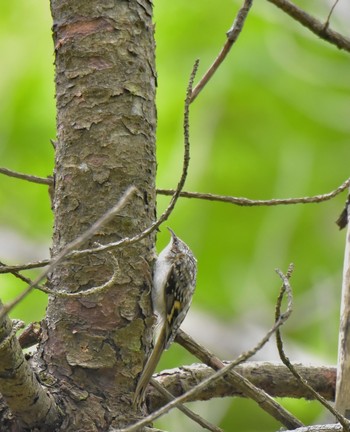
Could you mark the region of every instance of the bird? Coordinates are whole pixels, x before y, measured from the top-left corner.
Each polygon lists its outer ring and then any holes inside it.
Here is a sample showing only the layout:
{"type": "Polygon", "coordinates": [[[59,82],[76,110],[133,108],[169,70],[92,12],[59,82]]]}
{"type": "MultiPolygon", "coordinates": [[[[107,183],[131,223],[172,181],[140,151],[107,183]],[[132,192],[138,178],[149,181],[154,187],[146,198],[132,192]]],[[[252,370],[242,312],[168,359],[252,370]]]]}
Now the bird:
{"type": "Polygon", "coordinates": [[[167,350],[174,340],[181,325],[189,310],[196,285],[197,271],[197,260],[189,247],[176,235],[172,229],[168,228],[171,234],[171,238],[169,244],[164,248],[155,261],[153,277],[153,283],[151,292],[153,311],[156,317],[156,321],[153,338],[154,342],[154,347],[148,358],[138,381],[135,391],[133,400],[135,405],[140,405],[144,397],[147,386],[154,372],[164,350],[167,350]]]}

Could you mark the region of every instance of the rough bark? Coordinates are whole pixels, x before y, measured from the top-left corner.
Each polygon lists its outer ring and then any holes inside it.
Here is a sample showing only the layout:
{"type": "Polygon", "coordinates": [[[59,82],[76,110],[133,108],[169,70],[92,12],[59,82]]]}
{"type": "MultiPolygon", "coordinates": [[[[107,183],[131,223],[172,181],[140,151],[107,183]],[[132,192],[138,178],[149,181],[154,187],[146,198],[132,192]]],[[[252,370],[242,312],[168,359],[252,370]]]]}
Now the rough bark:
{"type": "MultiPolygon", "coordinates": [[[[267,392],[270,396],[275,397],[283,398],[285,397],[312,400],[313,396],[305,390],[285,366],[279,363],[259,362],[249,362],[235,367],[235,371],[251,382],[251,383],[267,392]]],[[[195,364],[173,369],[169,369],[158,374],[155,378],[159,383],[177,397],[181,395],[186,391],[213,374],[213,370],[205,365],[199,364],[195,364]]],[[[336,367],[332,366],[307,366],[295,364],[297,371],[306,379],[313,388],[325,398],[330,401],[334,401],[335,397],[336,371],[336,367]]],[[[230,397],[245,397],[241,389],[232,385],[228,380],[224,379],[219,381],[199,394],[196,400],[208,400],[213,398],[230,397]]],[[[151,384],[148,388],[147,400],[150,411],[154,411],[164,405],[166,400],[151,384]]]]}
{"type": "MultiPolygon", "coordinates": [[[[1,400],[0,406],[1,430],[16,431],[49,425],[53,427],[59,419],[58,411],[52,397],[40,384],[25,357],[21,347],[16,337],[16,329],[6,314],[0,320],[0,382],[1,396],[6,404],[12,412],[10,414],[1,400]]],[[[3,306],[0,301],[0,311],[3,312],[3,306]]]]}
{"type": "MultiPolygon", "coordinates": [[[[69,242],[75,239],[112,206],[131,184],[139,190],[116,218],[96,234],[83,248],[91,247],[96,243],[105,244],[140,232],[155,219],[155,91],[154,46],[151,3],[147,1],[129,1],[111,0],[106,2],[77,0],[71,1],[51,0],[55,51],[57,114],[57,136],[55,161],[53,209],[55,218],[52,254],[56,254],[69,242]]],[[[144,357],[143,346],[150,343],[150,331],[142,341],[145,326],[149,329],[151,312],[149,296],[154,242],[154,235],[141,242],[112,252],[118,261],[116,285],[106,291],[80,298],[50,297],[41,345],[39,352],[52,385],[60,395],[59,399],[65,413],[62,429],[99,431],[129,423],[132,418],[131,401],[135,378],[142,368],[144,357]]],[[[50,277],[50,287],[61,291],[76,292],[104,284],[115,270],[109,253],[97,253],[67,261],[56,268],[50,277]]]]}

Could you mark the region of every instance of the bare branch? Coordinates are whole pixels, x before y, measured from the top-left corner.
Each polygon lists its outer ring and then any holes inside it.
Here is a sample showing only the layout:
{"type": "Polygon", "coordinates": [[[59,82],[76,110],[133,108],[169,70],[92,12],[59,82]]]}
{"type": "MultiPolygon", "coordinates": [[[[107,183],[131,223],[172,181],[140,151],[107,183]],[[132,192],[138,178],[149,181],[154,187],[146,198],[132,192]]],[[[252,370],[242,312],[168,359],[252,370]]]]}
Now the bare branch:
{"type": "Polygon", "coordinates": [[[217,57],[213,63],[195,87],[192,93],[190,102],[192,103],[196,98],[200,92],[205,86],[209,81],[218,69],[221,64],[225,59],[232,47],[238,38],[243,28],[244,23],[253,2],[253,0],[245,0],[243,6],[239,11],[231,27],[227,33],[227,40],[217,57]]]}
{"type": "MultiPolygon", "coordinates": [[[[17,271],[12,270],[11,272],[13,275],[29,285],[31,285],[36,289],[47,294],[52,295],[58,297],[84,297],[104,291],[110,287],[115,283],[119,267],[116,258],[110,253],[110,259],[114,266],[113,273],[108,281],[99,286],[92,287],[83,291],[70,292],[55,290],[50,289],[43,285],[36,284],[29,278],[24,276],[17,271]]],[[[0,261],[0,267],[2,264],[0,261]]]]}
{"type": "MultiPolygon", "coordinates": [[[[207,193],[190,192],[186,191],[180,191],[179,196],[185,198],[202,199],[202,200],[223,202],[241,206],[269,206],[286,205],[299,204],[320,203],[331,199],[345,190],[350,184],[350,178],[333,191],[323,194],[316,195],[308,197],[291,198],[264,200],[254,200],[242,197],[226,196],[207,193]]],[[[6,265],[0,262],[0,273],[14,273],[19,271],[42,267],[46,266],[50,264],[50,260],[47,259],[36,262],[18,265],[6,265]]],[[[151,227],[153,232],[154,226],[154,225],[148,228],[146,235],[144,235],[145,231],[139,235],[129,239],[123,239],[118,242],[109,245],[105,245],[89,250],[76,252],[77,254],[86,253],[92,251],[109,249],[110,248],[118,247],[138,241],[148,235],[151,231],[148,231],[151,227]]],[[[157,189],[158,194],[169,196],[174,196],[177,190],[157,189]]],[[[165,221],[159,217],[156,227],[160,226],[158,225],[159,220],[165,221]]],[[[168,213],[168,209],[167,210],[163,214],[168,213]]]]}
{"type": "MultiPolygon", "coordinates": [[[[301,399],[313,400],[314,396],[304,388],[283,363],[261,362],[253,362],[249,361],[235,367],[234,371],[271,396],[283,398],[287,397],[301,399]]],[[[164,370],[153,377],[175,397],[182,395],[185,391],[213,374],[212,368],[202,364],[195,364],[164,370]]],[[[293,365],[301,375],[305,377],[312,387],[330,401],[335,401],[336,366],[318,366],[295,364],[293,365]]],[[[241,385],[235,386],[230,378],[231,372],[227,377],[204,389],[196,396],[196,400],[209,400],[213,398],[234,397],[246,397],[245,393],[241,389],[241,385]]],[[[147,404],[150,412],[154,411],[164,405],[167,400],[156,391],[153,387],[149,385],[147,395],[147,404]]],[[[222,364],[226,365],[230,362],[224,361],[222,364]]]]}
{"type": "MultiPolygon", "coordinates": [[[[33,284],[33,281],[29,278],[23,275],[19,272],[15,270],[12,269],[12,270],[8,272],[10,273],[17,278],[21,280],[25,283],[29,285],[33,284]]],[[[32,287],[35,288],[39,290],[44,290],[44,288],[42,285],[36,284],[32,287]]],[[[0,269],[2,268],[3,264],[4,263],[0,262],[0,269]]]]}
{"type": "MultiPolygon", "coordinates": [[[[330,200],[345,190],[350,184],[350,178],[345,181],[339,187],[332,191],[327,193],[306,197],[263,200],[254,200],[247,198],[194,192],[180,191],[179,196],[185,198],[202,199],[202,200],[223,202],[241,206],[273,206],[282,205],[303,204],[318,203],[330,200]]],[[[19,271],[42,267],[46,266],[50,264],[50,260],[47,259],[36,262],[18,265],[6,265],[0,262],[0,273],[14,273],[19,271]]],[[[100,246],[96,248],[83,251],[78,251],[77,254],[85,254],[91,251],[95,252],[101,250],[105,250],[110,248],[119,247],[127,244],[131,244],[143,238],[155,229],[155,224],[147,229],[147,234],[144,235],[145,231],[139,235],[129,239],[130,238],[123,239],[118,242],[107,245],[100,246]],[[151,227],[152,231],[148,231],[151,227]]],[[[157,189],[158,194],[169,196],[174,196],[177,190],[157,189]]],[[[157,228],[159,220],[164,221],[163,219],[159,218],[156,225],[157,228]]],[[[168,208],[163,214],[163,215],[168,212],[168,208]]]]}
{"type": "Polygon", "coordinates": [[[339,0],[335,0],[334,4],[332,6],[328,15],[325,23],[324,26],[325,29],[329,27],[330,20],[332,15],[335,8],[338,3],[339,0]]]}
{"type": "MultiPolygon", "coordinates": [[[[323,194],[306,197],[288,198],[265,200],[253,200],[248,198],[240,197],[228,196],[206,193],[190,192],[184,191],[180,193],[180,197],[187,198],[201,199],[203,200],[223,202],[241,206],[274,206],[281,205],[304,204],[324,202],[333,198],[345,190],[350,184],[350,178],[333,191],[323,194]]],[[[163,195],[172,195],[175,191],[164,189],[157,189],[157,193],[163,195]]]]}
{"type": "Polygon", "coordinates": [[[3,273],[14,273],[14,274],[19,271],[28,270],[36,268],[38,268],[46,266],[50,264],[50,260],[46,259],[47,260],[43,260],[31,263],[18,265],[14,265],[10,266],[0,262],[0,274],[3,273]]]}
{"type": "MultiPolygon", "coordinates": [[[[243,395],[252,399],[265,411],[286,427],[289,428],[294,428],[304,425],[298,419],[285,409],[263,390],[257,387],[235,370],[231,370],[230,373],[225,376],[225,381],[235,388],[239,390],[243,395]]],[[[189,336],[181,330],[176,337],[176,341],[179,343],[191,353],[215,370],[219,370],[225,367],[224,363],[205,348],[197,343],[189,336]]]]}
{"type": "Polygon", "coordinates": [[[0,174],[4,174],[4,175],[24,180],[34,183],[41,184],[52,185],[54,180],[50,177],[45,178],[39,177],[33,175],[29,175],[21,173],[19,173],[3,167],[0,167],[0,174]]]}
{"type": "MultiPolygon", "coordinates": [[[[9,273],[10,273],[16,277],[17,278],[21,280],[26,283],[30,284],[31,282],[32,281],[28,278],[20,274],[17,270],[12,269],[7,271],[9,273]]],[[[0,260],[0,269],[5,268],[8,266],[5,266],[0,260]]],[[[7,273],[6,272],[2,272],[5,273],[7,273]]]]}
{"type": "Polygon", "coordinates": [[[42,331],[41,324],[37,322],[33,322],[28,325],[18,337],[18,341],[22,349],[28,348],[33,346],[39,343],[41,337],[42,331]]]}
{"type": "Polygon", "coordinates": [[[322,39],[336,46],[340,49],[350,52],[350,40],[341,34],[333,30],[328,27],[327,22],[324,24],[288,0],[268,0],[286,13],[301,24],[307,28],[322,39]]]}
{"type": "Polygon", "coordinates": [[[71,292],[62,291],[56,290],[52,290],[44,286],[36,286],[34,287],[45,293],[51,295],[58,297],[62,297],[66,298],[68,297],[72,298],[77,297],[81,298],[89,296],[93,294],[101,293],[114,285],[117,279],[119,267],[116,258],[110,253],[110,259],[114,266],[113,272],[110,278],[106,282],[101,285],[92,287],[88,289],[84,289],[83,291],[71,292]]]}
{"type": "MultiPolygon", "coordinates": [[[[176,407],[187,416],[192,419],[192,420],[206,429],[215,432],[223,432],[222,429],[212,424],[182,404],[180,404],[176,407]]],[[[152,378],[151,383],[154,388],[165,397],[167,401],[175,399],[173,395],[167,390],[160,385],[156,380],[152,378]]]]}
{"type": "MultiPolygon", "coordinates": [[[[276,331],[276,338],[277,346],[280,357],[282,361],[288,368],[291,372],[304,388],[308,390],[313,396],[316,399],[333,415],[334,415],[339,422],[343,427],[345,431],[349,431],[350,424],[349,420],[344,417],[328,403],[325,398],[315,391],[310,385],[298,372],[284,352],[282,339],[279,327],[276,331]]],[[[276,313],[275,317],[277,322],[281,316],[281,307],[282,299],[285,292],[287,294],[288,300],[292,298],[291,289],[289,282],[291,272],[289,270],[285,277],[279,270],[278,273],[283,281],[283,285],[281,289],[281,292],[276,305],[276,313]]]]}

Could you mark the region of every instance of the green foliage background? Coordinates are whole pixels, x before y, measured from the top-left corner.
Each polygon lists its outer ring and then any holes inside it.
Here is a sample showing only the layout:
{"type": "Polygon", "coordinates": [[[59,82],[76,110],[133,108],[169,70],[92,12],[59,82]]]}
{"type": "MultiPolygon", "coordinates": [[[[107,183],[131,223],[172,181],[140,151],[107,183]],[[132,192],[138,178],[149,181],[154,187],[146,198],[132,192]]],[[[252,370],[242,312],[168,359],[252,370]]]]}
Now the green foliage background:
{"type": "MultiPolygon", "coordinates": [[[[224,194],[260,199],[313,195],[333,190],[348,177],[349,117],[349,55],[318,39],[269,3],[262,1],[255,4],[241,36],[217,74],[191,107],[191,165],[186,190],[224,194]]],[[[217,345],[206,344],[220,355],[220,344],[227,358],[235,358],[241,346],[251,347],[273,322],[274,304],[280,284],[274,271],[276,267],[285,271],[290,262],[296,263],[292,283],[295,295],[293,315],[283,331],[288,345],[299,354],[291,360],[317,359],[320,363],[335,363],[337,356],[337,335],[344,241],[344,232],[339,232],[334,222],[342,210],[346,197],[344,193],[331,201],[320,204],[262,208],[243,208],[227,204],[181,199],[168,224],[192,247],[198,259],[199,267],[198,286],[191,313],[200,317],[199,336],[203,344],[215,322],[217,345]],[[236,335],[235,342],[223,337],[227,332],[236,335]],[[260,329],[260,333],[247,331],[252,327],[260,329]]],[[[55,112],[53,74],[53,50],[49,4],[32,0],[17,0],[0,4],[0,165],[14,170],[42,176],[51,175],[53,168],[53,150],[49,140],[55,138],[55,112]]],[[[236,1],[208,2],[179,0],[175,2],[155,2],[158,81],[158,188],[172,188],[176,185],[182,161],[182,126],[183,104],[188,77],[195,59],[200,58],[199,78],[211,63],[225,42],[225,33],[231,26],[240,3],[236,1]]],[[[0,176],[0,260],[9,263],[27,262],[47,257],[49,252],[52,216],[46,187],[0,176]]],[[[250,401],[225,399],[204,404],[195,404],[195,409],[219,424],[227,431],[276,431],[279,426],[250,401]]],[[[45,310],[46,298],[39,293],[33,293],[12,314],[26,321],[40,320],[45,310]]],[[[282,402],[305,422],[317,422],[321,411],[316,403],[289,400],[282,402]]],[[[174,345],[163,358],[161,367],[171,367],[196,361],[174,345]]],[[[169,430],[198,430],[175,412],[157,424],[169,430]]],[[[12,277],[1,275],[1,297],[5,302],[25,287],[12,277]]],[[[346,31],[346,16],[340,4],[332,17],[332,26],[339,31],[346,31]]],[[[308,2],[308,10],[324,21],[330,5],[308,2]]],[[[168,232],[164,229],[159,235],[159,250],[168,242],[168,232]]],[[[170,198],[158,196],[159,212],[165,207],[170,198]]]]}

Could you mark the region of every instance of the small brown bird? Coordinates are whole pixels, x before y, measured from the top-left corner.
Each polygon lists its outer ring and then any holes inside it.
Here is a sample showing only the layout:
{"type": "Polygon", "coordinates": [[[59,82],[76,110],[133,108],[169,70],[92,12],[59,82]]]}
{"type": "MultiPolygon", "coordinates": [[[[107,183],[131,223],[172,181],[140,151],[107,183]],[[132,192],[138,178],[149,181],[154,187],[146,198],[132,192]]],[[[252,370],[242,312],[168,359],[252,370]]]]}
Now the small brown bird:
{"type": "Polygon", "coordinates": [[[152,296],[153,310],[157,320],[154,333],[154,348],[149,357],[139,379],[134,396],[134,404],[140,404],[143,400],[146,388],[159,361],[163,351],[168,348],[173,341],[190,307],[196,284],[197,266],[197,262],[191,250],[183,241],[178,238],[172,230],[168,228],[172,236],[170,242],[159,255],[155,263],[152,292],[152,296]]]}

